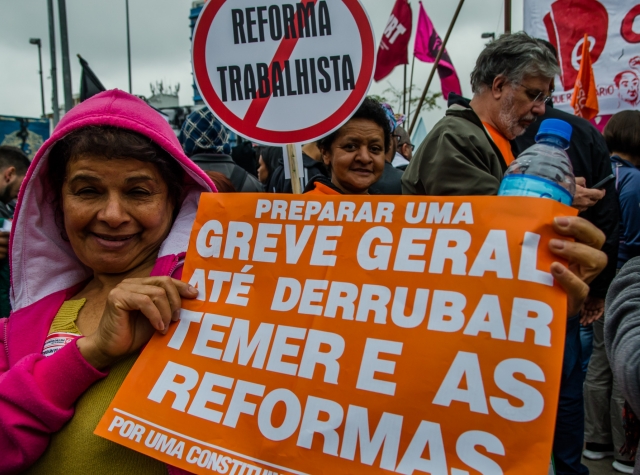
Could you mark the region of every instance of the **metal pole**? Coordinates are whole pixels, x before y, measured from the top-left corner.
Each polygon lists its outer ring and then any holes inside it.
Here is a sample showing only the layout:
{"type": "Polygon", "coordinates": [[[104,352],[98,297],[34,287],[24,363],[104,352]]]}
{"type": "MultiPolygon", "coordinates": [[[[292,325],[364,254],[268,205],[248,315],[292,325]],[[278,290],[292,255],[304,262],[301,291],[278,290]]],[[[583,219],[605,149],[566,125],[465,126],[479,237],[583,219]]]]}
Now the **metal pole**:
{"type": "Polygon", "coordinates": [[[412,60],[410,79],[409,91],[408,110],[407,118],[411,117],[411,107],[412,93],[413,81],[414,73],[415,55],[413,55],[412,60]]]}
{"type": "Polygon", "coordinates": [[[416,123],[429,88],[440,61],[442,55],[445,50],[447,43],[453,28],[457,20],[457,18],[464,3],[464,0],[460,0],[453,17],[445,37],[439,50],[429,77],[416,110],[409,132],[409,136],[411,136],[416,123]]]}
{"type": "Polygon", "coordinates": [[[52,91],[53,126],[57,125],[59,118],[58,85],[57,87],[57,69],[56,48],[55,44],[56,40],[53,4],[53,0],[48,0],[48,12],[50,45],[51,67],[52,91]]]}
{"type": "Polygon", "coordinates": [[[65,108],[65,112],[67,112],[73,107],[73,103],[71,79],[71,71],[69,54],[67,22],[66,9],[66,0],[58,0],[59,12],[59,17],[61,40],[62,66],[63,72],[63,85],[65,108]]]}
{"type": "Polygon", "coordinates": [[[406,115],[407,109],[406,110],[407,103],[407,99],[406,95],[407,91],[407,66],[405,63],[404,68],[404,78],[403,99],[403,114],[406,115]]]}
{"type": "Polygon", "coordinates": [[[509,34],[511,33],[511,29],[512,5],[511,0],[505,0],[505,9],[504,7],[505,14],[504,21],[505,19],[505,24],[504,31],[505,29],[505,34],[509,34]]]}
{"type": "Polygon", "coordinates": [[[130,34],[129,11],[129,0],[125,0],[126,8],[126,19],[127,41],[127,48],[128,70],[128,79],[129,93],[132,94],[132,83],[131,60],[130,34]]]}
{"type": "Polygon", "coordinates": [[[46,117],[45,107],[44,90],[43,71],[42,64],[41,42],[38,38],[37,47],[38,45],[39,67],[41,93],[42,117],[46,117]]]}

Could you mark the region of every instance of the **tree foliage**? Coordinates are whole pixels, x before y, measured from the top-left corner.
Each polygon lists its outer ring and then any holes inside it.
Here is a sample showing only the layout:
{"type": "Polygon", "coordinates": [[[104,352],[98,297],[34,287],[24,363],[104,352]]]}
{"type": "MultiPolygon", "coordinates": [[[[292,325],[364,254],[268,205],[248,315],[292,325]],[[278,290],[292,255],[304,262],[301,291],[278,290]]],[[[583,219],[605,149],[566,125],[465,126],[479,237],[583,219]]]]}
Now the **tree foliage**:
{"type": "MultiPolygon", "coordinates": [[[[402,113],[403,105],[403,92],[402,88],[397,88],[389,82],[387,88],[383,91],[381,95],[370,95],[371,98],[383,103],[385,102],[391,105],[395,113],[402,113]]],[[[414,85],[411,94],[411,99],[409,102],[409,89],[407,89],[407,112],[414,114],[422,94],[422,90],[414,85]]],[[[437,99],[442,97],[442,92],[435,93],[427,93],[420,112],[429,111],[440,107],[437,103],[437,99]]]]}

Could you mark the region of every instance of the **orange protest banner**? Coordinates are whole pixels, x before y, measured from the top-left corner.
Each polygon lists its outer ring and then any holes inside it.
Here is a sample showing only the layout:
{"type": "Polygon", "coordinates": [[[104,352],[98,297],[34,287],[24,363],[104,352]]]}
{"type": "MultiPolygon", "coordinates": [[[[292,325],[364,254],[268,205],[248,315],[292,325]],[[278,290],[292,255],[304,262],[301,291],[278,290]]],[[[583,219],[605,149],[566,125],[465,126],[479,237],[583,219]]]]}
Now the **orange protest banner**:
{"type": "Polygon", "coordinates": [[[548,249],[553,217],[576,213],[552,200],[529,198],[477,197],[469,198],[203,194],[182,277],[200,290],[199,300],[184,302],[180,319],[165,336],[157,334],[144,350],[97,428],[96,434],[194,473],[242,475],[303,474],[429,473],[435,475],[501,474],[538,475],[548,470],[558,397],[566,319],[566,297],[547,271],[554,260],[548,249]]]}

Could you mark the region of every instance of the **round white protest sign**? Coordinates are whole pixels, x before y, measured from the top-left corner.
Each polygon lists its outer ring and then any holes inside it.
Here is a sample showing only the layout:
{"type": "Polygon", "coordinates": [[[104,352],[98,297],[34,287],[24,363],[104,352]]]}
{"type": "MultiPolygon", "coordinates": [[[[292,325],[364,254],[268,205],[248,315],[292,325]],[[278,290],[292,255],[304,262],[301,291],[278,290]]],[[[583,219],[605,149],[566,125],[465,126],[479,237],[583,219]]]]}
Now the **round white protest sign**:
{"type": "Polygon", "coordinates": [[[277,3],[272,0],[210,0],[204,7],[194,31],[193,46],[193,62],[195,79],[204,100],[218,118],[229,128],[252,141],[277,145],[313,141],[331,132],[344,124],[364,100],[372,80],[375,67],[375,47],[373,31],[367,14],[359,0],[281,0],[277,3]]]}

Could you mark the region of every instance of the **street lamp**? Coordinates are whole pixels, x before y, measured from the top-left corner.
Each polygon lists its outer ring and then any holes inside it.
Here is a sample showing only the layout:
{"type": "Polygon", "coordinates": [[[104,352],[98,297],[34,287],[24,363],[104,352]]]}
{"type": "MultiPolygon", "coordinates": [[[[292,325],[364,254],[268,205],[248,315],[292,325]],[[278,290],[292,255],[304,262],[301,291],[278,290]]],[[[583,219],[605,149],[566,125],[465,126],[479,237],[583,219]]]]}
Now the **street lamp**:
{"type": "Polygon", "coordinates": [[[71,69],[69,55],[69,47],[67,21],[66,6],[66,0],[58,0],[60,39],[62,61],[63,85],[65,109],[65,113],[71,110],[73,106],[71,69]]]}
{"type": "Polygon", "coordinates": [[[49,38],[50,54],[52,90],[53,127],[55,127],[59,120],[59,104],[58,97],[57,74],[56,46],[55,23],[55,17],[53,4],[53,0],[47,0],[49,28],[49,38]]]}
{"type": "Polygon", "coordinates": [[[482,33],[481,37],[482,39],[486,39],[491,38],[491,41],[495,40],[495,32],[484,32],[486,33],[482,33]]]}
{"type": "Polygon", "coordinates": [[[129,11],[129,0],[125,0],[126,14],[126,19],[127,41],[127,51],[128,73],[128,79],[129,93],[132,94],[132,85],[131,62],[131,55],[130,34],[129,11]]]}
{"type": "Polygon", "coordinates": [[[29,41],[30,44],[37,45],[38,49],[39,63],[39,68],[41,95],[42,113],[42,117],[46,117],[45,108],[44,92],[43,75],[42,66],[41,43],[41,38],[31,38],[29,41]]]}

